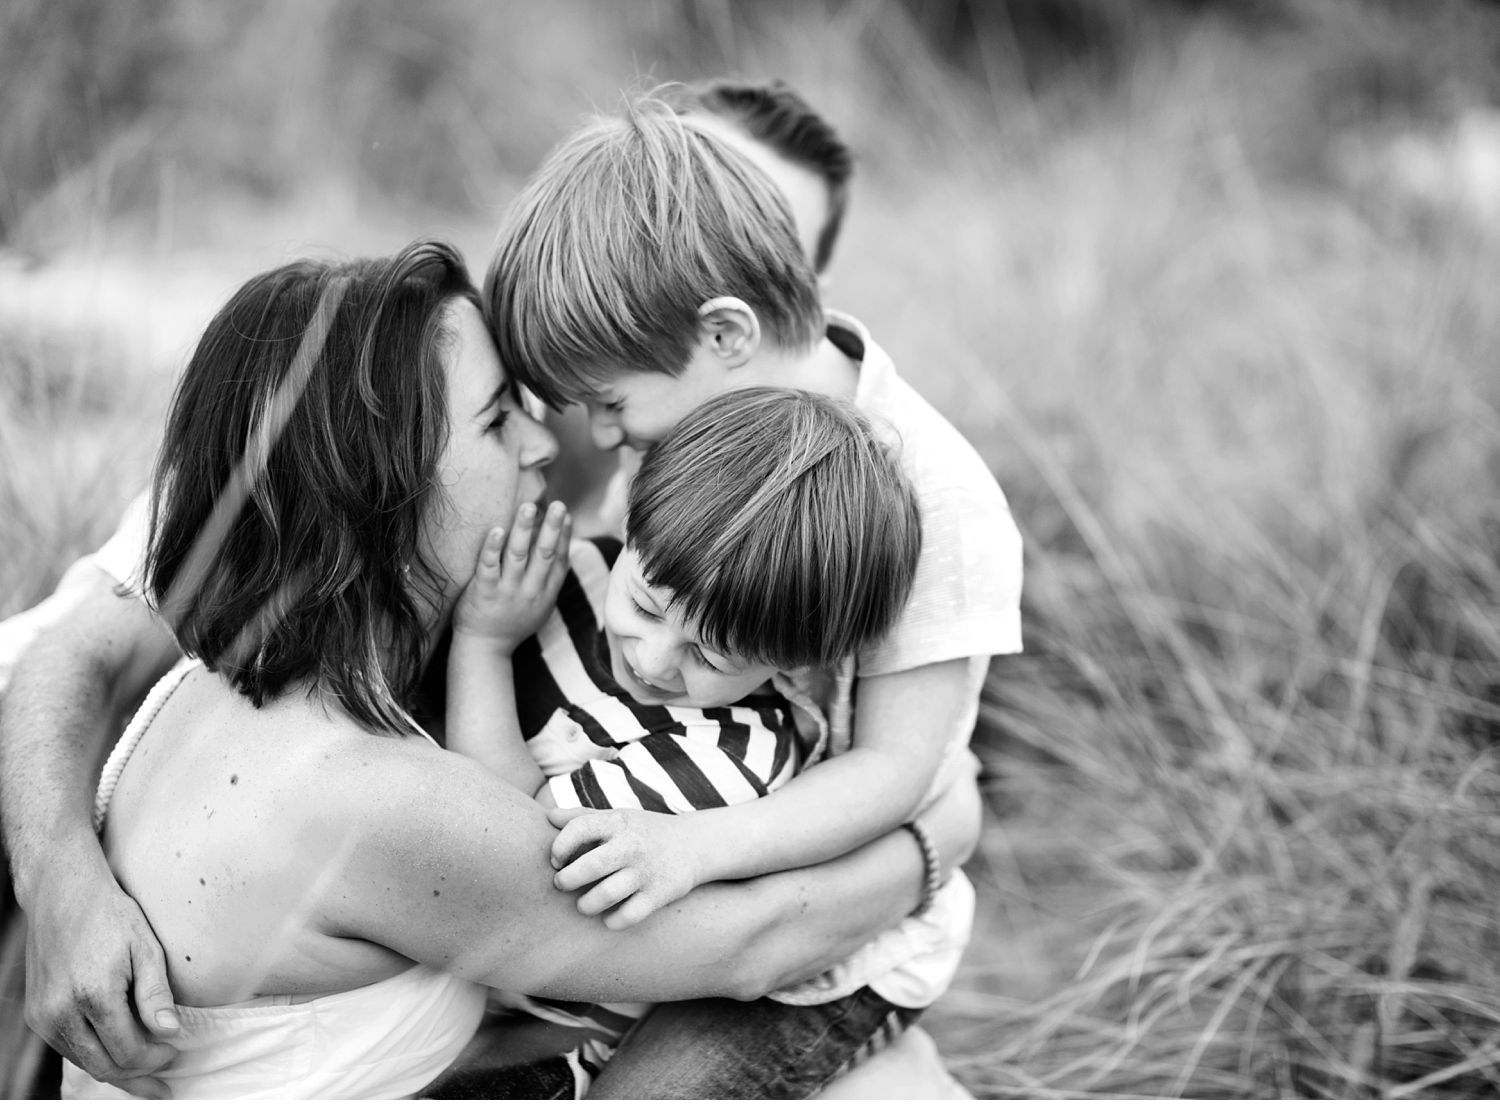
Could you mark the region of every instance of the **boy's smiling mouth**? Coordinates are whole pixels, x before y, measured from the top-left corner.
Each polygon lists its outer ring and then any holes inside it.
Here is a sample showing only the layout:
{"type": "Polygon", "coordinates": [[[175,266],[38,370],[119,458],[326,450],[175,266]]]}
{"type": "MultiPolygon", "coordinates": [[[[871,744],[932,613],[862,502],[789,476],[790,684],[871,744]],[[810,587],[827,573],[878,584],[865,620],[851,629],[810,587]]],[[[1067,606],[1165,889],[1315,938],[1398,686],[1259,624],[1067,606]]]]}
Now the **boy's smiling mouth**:
{"type": "Polygon", "coordinates": [[[685,695],[680,691],[664,689],[651,683],[639,674],[624,652],[615,635],[606,628],[606,634],[611,656],[611,671],[617,683],[633,693],[638,699],[665,702],[685,695]]]}
{"type": "Polygon", "coordinates": [[[668,690],[653,684],[639,674],[622,652],[622,662],[631,679],[642,689],[654,696],[666,698],[675,697],[681,695],[676,691],[668,690]]]}

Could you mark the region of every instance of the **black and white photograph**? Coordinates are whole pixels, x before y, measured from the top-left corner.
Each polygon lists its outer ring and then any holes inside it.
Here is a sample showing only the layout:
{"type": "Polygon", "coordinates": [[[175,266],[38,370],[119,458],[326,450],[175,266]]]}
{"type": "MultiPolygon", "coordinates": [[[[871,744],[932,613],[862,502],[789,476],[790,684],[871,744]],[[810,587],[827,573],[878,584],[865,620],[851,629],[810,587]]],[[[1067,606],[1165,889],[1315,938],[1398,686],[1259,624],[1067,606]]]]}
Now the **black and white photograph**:
{"type": "Polygon", "coordinates": [[[0,1099],[1133,1101],[1500,1100],[1500,4],[1492,0],[0,0],[0,1006],[0,1099]]]}

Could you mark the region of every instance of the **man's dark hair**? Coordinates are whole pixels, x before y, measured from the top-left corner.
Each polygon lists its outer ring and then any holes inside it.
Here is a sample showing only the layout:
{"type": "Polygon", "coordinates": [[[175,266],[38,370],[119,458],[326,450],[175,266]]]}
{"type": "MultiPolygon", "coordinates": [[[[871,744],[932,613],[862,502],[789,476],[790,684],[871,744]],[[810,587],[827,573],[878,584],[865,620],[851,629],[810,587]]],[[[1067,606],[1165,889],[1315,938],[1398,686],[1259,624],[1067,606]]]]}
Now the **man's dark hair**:
{"type": "Polygon", "coordinates": [[[746,134],[770,147],[783,157],[820,176],[828,190],[828,218],[818,235],[813,263],[820,274],[829,264],[848,203],[848,185],[853,169],[853,154],[831,124],[783,81],[756,83],[718,79],[684,87],[673,101],[680,112],[704,111],[737,124],[746,134]]]}
{"type": "Polygon", "coordinates": [[[458,252],[443,243],[418,242],[390,257],[336,263],[302,260],[258,275],[235,293],[208,326],[176,387],[153,482],[151,531],[145,578],[149,595],[184,647],[257,705],[306,679],[369,730],[399,733],[411,730],[404,704],[418,677],[441,585],[422,555],[423,529],[449,431],[444,350],[450,339],[446,309],[456,299],[479,300],[458,252]]]}

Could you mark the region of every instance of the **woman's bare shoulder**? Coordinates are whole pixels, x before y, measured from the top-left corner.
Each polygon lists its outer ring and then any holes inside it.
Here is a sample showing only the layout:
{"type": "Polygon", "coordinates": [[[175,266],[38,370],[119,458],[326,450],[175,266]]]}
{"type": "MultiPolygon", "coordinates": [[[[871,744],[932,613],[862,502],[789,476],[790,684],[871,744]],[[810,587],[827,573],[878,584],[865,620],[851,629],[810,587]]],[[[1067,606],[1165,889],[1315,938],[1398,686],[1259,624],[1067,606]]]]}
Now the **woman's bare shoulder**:
{"type": "Polygon", "coordinates": [[[421,733],[387,734],[371,731],[307,694],[290,693],[255,708],[217,676],[198,671],[191,673],[153,724],[141,754],[131,762],[126,781],[149,785],[171,785],[178,800],[191,798],[223,818],[239,817],[256,836],[255,846],[269,852],[278,842],[303,849],[334,834],[386,832],[406,822],[420,824],[442,819],[445,809],[467,793],[478,766],[448,753],[421,733]]]}
{"type": "Polygon", "coordinates": [[[316,734],[303,742],[295,768],[286,773],[286,781],[299,798],[292,812],[310,829],[357,840],[368,855],[400,872],[421,858],[439,861],[474,854],[507,857],[520,829],[548,832],[543,809],[534,801],[474,761],[443,749],[422,735],[388,736],[347,729],[316,734]]]}

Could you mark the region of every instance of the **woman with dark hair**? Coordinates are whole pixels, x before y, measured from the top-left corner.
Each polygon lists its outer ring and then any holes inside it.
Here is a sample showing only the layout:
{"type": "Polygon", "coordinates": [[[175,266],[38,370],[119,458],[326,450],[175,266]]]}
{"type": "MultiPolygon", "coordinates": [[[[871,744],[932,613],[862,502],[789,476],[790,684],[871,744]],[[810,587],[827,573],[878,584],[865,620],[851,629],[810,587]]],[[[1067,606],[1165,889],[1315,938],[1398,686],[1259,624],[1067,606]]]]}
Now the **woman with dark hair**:
{"type": "MultiPolygon", "coordinates": [[[[94,807],[109,864],[160,940],[181,1019],[176,1058],[159,1075],[174,1097],[395,1098],[420,1092],[457,1058],[480,1022],[486,986],[577,1001],[750,997],[823,969],[918,905],[924,860],[913,839],[900,831],[827,865],[740,883],[705,886],[629,932],[611,932],[553,887],[548,852],[554,834],[540,806],[471,761],[445,751],[418,725],[417,688],[488,531],[540,496],[556,441],[516,403],[460,258],[443,244],[419,243],[392,257],[344,264],[296,263],[256,277],[212,321],[177,387],[154,484],[146,588],[189,654],[150,694],[108,760],[94,807]]],[[[930,816],[944,863],[961,862],[973,844],[972,810],[965,802],[930,816]]],[[[65,1096],[122,1095],[67,1065],[65,1096]]]]}

